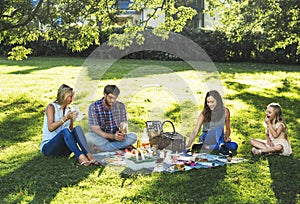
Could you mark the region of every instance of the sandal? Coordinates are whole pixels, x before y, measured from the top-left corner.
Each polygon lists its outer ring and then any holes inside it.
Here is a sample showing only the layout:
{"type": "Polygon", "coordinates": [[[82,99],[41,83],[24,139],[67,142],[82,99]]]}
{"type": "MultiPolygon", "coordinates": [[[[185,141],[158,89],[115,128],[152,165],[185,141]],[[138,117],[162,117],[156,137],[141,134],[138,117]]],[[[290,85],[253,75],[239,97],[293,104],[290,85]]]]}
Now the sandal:
{"type": "Polygon", "coordinates": [[[93,165],[96,165],[97,166],[101,164],[96,160],[92,160],[89,162],[93,165]]]}
{"type": "Polygon", "coordinates": [[[84,166],[90,166],[91,164],[91,163],[88,159],[84,154],[82,154],[78,157],[78,161],[79,165],[84,166]]]}
{"type": "Polygon", "coordinates": [[[252,148],[251,153],[254,155],[261,155],[262,153],[260,149],[252,148]]]}
{"type": "Polygon", "coordinates": [[[86,156],[90,161],[91,164],[94,165],[100,165],[100,163],[96,160],[95,159],[91,153],[87,153],[86,156]]]}
{"type": "Polygon", "coordinates": [[[84,166],[90,166],[91,164],[91,162],[89,161],[84,161],[80,163],[79,164],[79,165],[84,166]]]}

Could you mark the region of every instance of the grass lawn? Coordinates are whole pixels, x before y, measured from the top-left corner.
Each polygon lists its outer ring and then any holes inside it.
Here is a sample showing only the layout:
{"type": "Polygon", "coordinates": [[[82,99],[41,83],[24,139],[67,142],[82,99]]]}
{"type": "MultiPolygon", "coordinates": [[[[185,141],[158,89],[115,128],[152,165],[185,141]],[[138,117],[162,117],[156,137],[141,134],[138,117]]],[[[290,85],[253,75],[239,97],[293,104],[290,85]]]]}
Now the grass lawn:
{"type": "MultiPolygon", "coordinates": [[[[78,166],[73,155],[69,158],[44,157],[39,151],[42,131],[43,113],[45,106],[55,98],[58,87],[63,83],[73,86],[78,92],[75,102],[86,116],[89,103],[101,97],[104,86],[109,83],[119,84],[121,91],[120,100],[126,104],[129,118],[129,128],[141,137],[146,120],[162,120],[169,119],[173,121],[178,132],[188,136],[195,124],[207,90],[205,81],[209,79],[205,72],[196,71],[184,62],[169,62],[126,60],[121,60],[114,63],[102,74],[97,69],[85,68],[85,59],[77,58],[33,58],[20,62],[9,61],[0,57],[0,203],[300,203],[300,117],[300,66],[241,63],[215,63],[218,73],[217,79],[221,84],[224,91],[225,103],[231,112],[232,139],[239,144],[237,157],[246,158],[247,162],[210,169],[202,169],[170,174],[166,173],[156,173],[149,175],[130,175],[125,167],[86,167],[78,166]],[[262,124],[266,107],[271,102],[281,103],[288,126],[290,139],[294,153],[290,157],[274,156],[253,157],[250,152],[249,138],[254,137],[264,138],[264,128],[262,124]]],[[[75,123],[82,126],[85,132],[88,132],[87,117],[75,123]]]]}

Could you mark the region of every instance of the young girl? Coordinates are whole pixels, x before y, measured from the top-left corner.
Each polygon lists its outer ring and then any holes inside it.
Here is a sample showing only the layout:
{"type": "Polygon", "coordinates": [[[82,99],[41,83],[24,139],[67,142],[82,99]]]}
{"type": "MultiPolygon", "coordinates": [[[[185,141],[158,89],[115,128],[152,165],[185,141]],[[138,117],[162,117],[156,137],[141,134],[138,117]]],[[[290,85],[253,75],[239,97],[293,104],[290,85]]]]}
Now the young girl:
{"type": "Polygon", "coordinates": [[[224,107],[222,99],[220,95],[217,91],[213,90],[207,93],[205,98],[204,107],[198,119],[196,126],[190,135],[189,141],[185,147],[189,148],[198,134],[202,125],[202,133],[199,139],[203,144],[202,148],[209,150],[220,150],[225,148],[229,150],[233,151],[237,150],[238,146],[236,142],[231,142],[230,133],[231,135],[230,124],[230,112],[228,108],[224,107]],[[226,129],[225,138],[224,135],[224,124],[226,129]]]}
{"type": "Polygon", "coordinates": [[[82,130],[79,126],[73,128],[73,118],[76,118],[78,113],[75,111],[71,111],[67,108],[71,103],[73,99],[74,93],[73,89],[67,85],[64,84],[59,87],[56,100],[48,105],[45,112],[44,118],[43,131],[43,135],[41,144],[40,148],[42,153],[47,156],[68,156],[73,152],[78,160],[79,164],[86,166],[99,164],[88,150],[88,147],[86,139],[82,130]]]}
{"type": "Polygon", "coordinates": [[[287,134],[287,129],[285,120],[283,116],[282,110],[279,104],[277,103],[272,103],[267,106],[266,115],[266,117],[264,121],[264,125],[266,126],[266,140],[259,139],[255,139],[251,138],[250,143],[253,147],[251,152],[255,155],[258,155],[264,153],[279,153],[280,155],[289,156],[292,152],[291,146],[288,139],[287,134]]]}

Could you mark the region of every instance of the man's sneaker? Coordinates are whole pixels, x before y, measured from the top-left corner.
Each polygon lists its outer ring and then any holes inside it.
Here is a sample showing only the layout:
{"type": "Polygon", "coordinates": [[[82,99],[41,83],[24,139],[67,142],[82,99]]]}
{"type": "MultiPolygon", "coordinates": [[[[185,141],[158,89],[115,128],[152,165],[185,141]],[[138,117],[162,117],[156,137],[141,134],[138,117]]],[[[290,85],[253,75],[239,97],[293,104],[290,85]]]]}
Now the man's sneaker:
{"type": "Polygon", "coordinates": [[[219,150],[219,152],[221,155],[228,156],[230,153],[229,149],[227,148],[225,144],[221,144],[219,150]]]}

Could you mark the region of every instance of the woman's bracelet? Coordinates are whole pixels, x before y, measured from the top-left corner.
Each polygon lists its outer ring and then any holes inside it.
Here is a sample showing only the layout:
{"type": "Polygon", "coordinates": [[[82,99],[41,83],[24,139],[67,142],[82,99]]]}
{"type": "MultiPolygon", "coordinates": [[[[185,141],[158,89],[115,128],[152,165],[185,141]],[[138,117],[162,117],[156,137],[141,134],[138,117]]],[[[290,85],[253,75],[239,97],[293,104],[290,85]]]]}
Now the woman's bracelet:
{"type": "Polygon", "coordinates": [[[62,123],[64,123],[66,122],[62,119],[64,118],[61,118],[62,123]]]}

